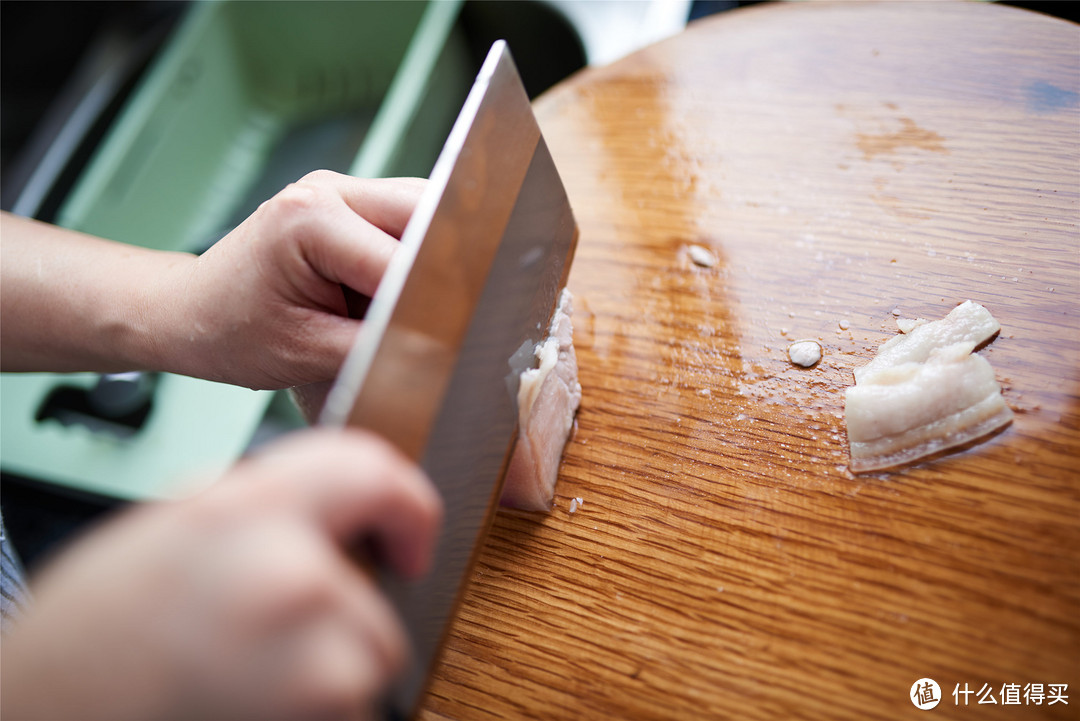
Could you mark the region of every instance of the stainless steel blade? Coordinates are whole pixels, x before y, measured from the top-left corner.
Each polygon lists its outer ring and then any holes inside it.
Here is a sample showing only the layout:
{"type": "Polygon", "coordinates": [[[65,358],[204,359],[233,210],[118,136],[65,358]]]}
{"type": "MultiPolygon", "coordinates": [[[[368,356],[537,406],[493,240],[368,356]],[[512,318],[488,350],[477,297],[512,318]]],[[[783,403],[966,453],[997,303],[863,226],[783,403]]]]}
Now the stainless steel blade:
{"type": "Polygon", "coordinates": [[[365,427],[382,434],[423,467],[442,494],[446,510],[432,574],[417,583],[385,578],[387,592],[405,621],[412,638],[413,665],[392,696],[394,713],[409,718],[417,708],[473,563],[497,505],[503,477],[517,435],[517,377],[533,359],[528,350],[543,339],[570,266],[577,238],[577,228],[564,190],[507,47],[501,40],[492,47],[434,168],[430,180],[369,309],[359,337],[327,401],[323,424],[365,427]]]}

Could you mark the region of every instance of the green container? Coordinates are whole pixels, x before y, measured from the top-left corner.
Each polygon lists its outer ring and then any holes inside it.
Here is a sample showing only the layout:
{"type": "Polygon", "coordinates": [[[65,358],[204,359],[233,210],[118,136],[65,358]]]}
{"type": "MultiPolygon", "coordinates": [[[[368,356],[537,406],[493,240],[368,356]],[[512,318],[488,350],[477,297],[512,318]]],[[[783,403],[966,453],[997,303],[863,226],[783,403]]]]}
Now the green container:
{"type": "MultiPolygon", "coordinates": [[[[57,216],[59,224],[115,240],[154,248],[200,252],[227,232],[277,190],[310,170],[325,167],[366,177],[428,176],[474,75],[469,55],[456,27],[460,0],[433,0],[429,2],[230,2],[196,3],[140,83],[57,216]]],[[[128,437],[36,418],[46,399],[59,387],[91,388],[97,375],[6,374],[0,380],[0,463],[6,472],[118,498],[131,499],[177,496],[192,490],[195,475],[207,481],[241,456],[277,395],[172,375],[162,375],[154,391],[152,410],[138,431],[128,437]]],[[[284,425],[298,425],[298,418],[286,410],[284,425]]]]}

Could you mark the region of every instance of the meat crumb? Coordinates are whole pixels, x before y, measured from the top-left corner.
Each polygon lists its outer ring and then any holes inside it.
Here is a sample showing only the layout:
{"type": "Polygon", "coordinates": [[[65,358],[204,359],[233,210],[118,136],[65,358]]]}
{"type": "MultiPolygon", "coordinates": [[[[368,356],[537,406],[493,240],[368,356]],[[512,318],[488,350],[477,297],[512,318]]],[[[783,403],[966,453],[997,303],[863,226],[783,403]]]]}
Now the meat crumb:
{"type": "Polygon", "coordinates": [[[688,250],[691,260],[697,265],[702,267],[711,268],[717,264],[717,258],[711,251],[704,247],[699,245],[690,245],[688,250]]]}
{"type": "Polygon", "coordinates": [[[804,339],[792,342],[788,347],[788,355],[791,362],[796,365],[806,368],[812,367],[820,361],[822,356],[822,350],[820,345],[816,340],[810,339],[804,339]]]}

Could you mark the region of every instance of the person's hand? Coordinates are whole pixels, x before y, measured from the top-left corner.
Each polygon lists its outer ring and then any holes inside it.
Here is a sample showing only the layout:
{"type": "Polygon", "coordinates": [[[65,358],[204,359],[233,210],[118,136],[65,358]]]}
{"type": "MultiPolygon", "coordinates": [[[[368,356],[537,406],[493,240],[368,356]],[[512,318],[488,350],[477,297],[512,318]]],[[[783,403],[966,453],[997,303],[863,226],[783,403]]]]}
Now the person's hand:
{"type": "Polygon", "coordinates": [[[369,298],[377,287],[426,182],[418,179],[363,179],[317,170],[281,191],[200,257],[112,242],[1,212],[4,239],[2,271],[3,371],[166,371],[260,389],[305,388],[299,399],[311,416],[344,360],[361,322],[348,317],[343,286],[369,298]]]}
{"type": "Polygon", "coordinates": [[[178,362],[192,375],[262,389],[277,389],[333,380],[352,344],[360,321],[348,318],[342,284],[369,298],[377,287],[426,182],[413,179],[366,180],[318,170],[279,192],[178,276],[176,318],[178,362]]]}
{"type": "Polygon", "coordinates": [[[429,565],[441,511],[439,497],[422,473],[384,442],[367,433],[322,430],[305,432],[243,462],[212,488],[191,500],[138,507],[94,532],[44,570],[31,588],[35,603],[4,642],[2,709],[4,719],[200,719],[364,719],[406,658],[406,640],[399,620],[370,577],[348,558],[350,543],[373,537],[392,569],[410,577],[423,573],[429,565]]]}

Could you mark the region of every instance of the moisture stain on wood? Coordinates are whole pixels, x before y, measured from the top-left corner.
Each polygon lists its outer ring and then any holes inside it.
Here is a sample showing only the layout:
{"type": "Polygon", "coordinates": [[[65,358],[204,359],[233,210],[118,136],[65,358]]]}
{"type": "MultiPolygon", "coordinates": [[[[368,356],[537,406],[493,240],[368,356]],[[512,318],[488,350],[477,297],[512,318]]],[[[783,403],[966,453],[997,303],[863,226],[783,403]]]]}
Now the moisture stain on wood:
{"type": "Polygon", "coordinates": [[[910,117],[899,117],[900,128],[894,132],[876,133],[860,133],[856,135],[856,144],[866,160],[872,160],[879,155],[895,155],[900,149],[911,148],[932,152],[948,154],[948,150],[945,145],[945,138],[938,133],[918,126],[910,117]]]}

